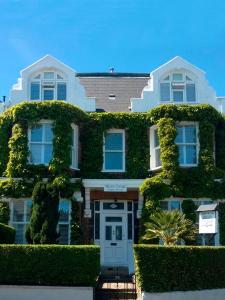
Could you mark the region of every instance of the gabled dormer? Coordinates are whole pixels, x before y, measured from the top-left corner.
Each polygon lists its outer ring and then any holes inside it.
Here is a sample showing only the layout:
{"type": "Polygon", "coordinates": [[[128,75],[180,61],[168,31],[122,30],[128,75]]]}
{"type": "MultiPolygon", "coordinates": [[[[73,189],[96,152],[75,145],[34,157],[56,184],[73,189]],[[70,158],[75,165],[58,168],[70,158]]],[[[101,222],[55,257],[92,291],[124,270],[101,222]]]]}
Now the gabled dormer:
{"type": "Polygon", "coordinates": [[[12,87],[10,99],[12,105],[25,100],[30,101],[36,100],[40,101],[51,100],[62,100],[78,106],[86,111],[95,111],[95,98],[87,98],[84,88],[76,76],[76,72],[71,68],[50,55],[47,55],[42,58],[20,72],[21,77],[18,80],[16,84],[12,87]]]}
{"type": "Polygon", "coordinates": [[[149,81],[147,86],[143,89],[141,98],[137,99],[131,99],[131,110],[134,112],[141,112],[150,110],[160,104],[167,104],[171,103],[176,104],[197,104],[206,103],[211,105],[220,111],[220,104],[216,97],[216,93],[211,86],[210,87],[205,77],[205,72],[178,56],[151,72],[149,81]]]}

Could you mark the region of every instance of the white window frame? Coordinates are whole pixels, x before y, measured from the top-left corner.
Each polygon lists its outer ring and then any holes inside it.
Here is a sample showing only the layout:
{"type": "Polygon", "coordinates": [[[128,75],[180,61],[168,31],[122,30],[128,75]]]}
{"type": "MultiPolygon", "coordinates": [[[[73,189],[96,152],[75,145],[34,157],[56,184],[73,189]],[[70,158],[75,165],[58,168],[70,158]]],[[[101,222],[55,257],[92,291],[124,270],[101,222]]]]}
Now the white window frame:
{"type": "Polygon", "coordinates": [[[78,158],[79,144],[78,146],[79,140],[79,130],[77,125],[73,124],[71,124],[73,135],[73,139],[74,143],[71,147],[71,164],[70,168],[75,170],[79,170],[78,167],[78,162],[79,156],[78,158]],[[73,160],[72,157],[74,151],[74,165],[72,164],[73,160]]]}
{"type": "Polygon", "coordinates": [[[69,212],[68,221],[58,221],[57,228],[58,233],[59,231],[59,225],[68,225],[68,244],[71,244],[71,201],[65,198],[60,198],[59,203],[60,205],[60,201],[67,201],[69,204],[69,212]]]}
{"type": "Polygon", "coordinates": [[[183,103],[188,104],[196,104],[197,102],[197,97],[196,80],[192,79],[193,76],[186,72],[182,71],[179,72],[175,70],[167,74],[164,74],[162,78],[159,82],[159,92],[160,90],[159,97],[160,97],[159,102],[167,104],[165,103],[183,104],[183,103]],[[169,83],[170,85],[170,100],[166,101],[161,101],[161,83],[169,83]],[[195,86],[195,101],[187,101],[187,96],[186,92],[187,84],[194,84],[195,86]],[[174,101],[173,96],[173,90],[182,91],[183,91],[183,101],[174,101]],[[181,81],[177,80],[173,80],[173,74],[178,74],[178,73],[183,75],[183,80],[181,81]],[[184,84],[184,88],[182,89],[174,89],[172,88],[172,84],[180,84],[178,83],[182,83],[184,84]],[[167,80],[162,79],[167,77],[169,77],[169,79],[167,80]],[[190,81],[185,78],[188,77],[191,79],[190,81]]]}
{"type": "Polygon", "coordinates": [[[44,100],[44,90],[53,90],[53,94],[54,94],[53,100],[59,100],[61,99],[57,99],[57,91],[58,83],[62,83],[66,84],[66,100],[63,101],[67,101],[68,87],[67,80],[65,80],[65,76],[62,72],[55,70],[44,70],[44,71],[37,73],[34,74],[31,79],[29,85],[29,99],[31,99],[31,84],[34,83],[39,83],[40,87],[39,94],[39,99],[30,101],[52,101],[50,100],[44,100]],[[47,72],[53,72],[54,74],[54,78],[52,79],[45,79],[43,74],[47,72]],[[57,74],[58,75],[63,78],[61,79],[57,78],[57,74]],[[36,79],[34,78],[40,75],[40,78],[36,79]],[[49,83],[53,86],[52,87],[48,86],[48,82],[49,83]],[[46,84],[46,88],[45,86],[46,84]]]}
{"type": "Polygon", "coordinates": [[[149,138],[150,142],[150,170],[157,170],[162,168],[162,165],[158,166],[156,166],[156,150],[160,150],[160,144],[159,142],[159,146],[155,147],[154,142],[155,141],[154,138],[155,131],[158,130],[158,126],[156,125],[154,125],[150,127],[150,140],[149,138]]]}
{"type": "Polygon", "coordinates": [[[30,219],[29,222],[26,218],[27,214],[27,207],[26,202],[28,201],[32,201],[32,199],[30,198],[21,198],[19,199],[12,199],[10,202],[10,225],[15,228],[17,228],[13,226],[16,225],[24,225],[23,238],[22,244],[27,244],[26,237],[25,238],[26,226],[30,223],[30,219]],[[14,201],[19,201],[23,202],[23,221],[14,221],[14,205],[15,205],[14,201]]]}
{"type": "MultiPolygon", "coordinates": [[[[31,155],[29,155],[29,164],[37,165],[41,165],[40,164],[48,166],[48,164],[44,163],[44,145],[53,145],[53,140],[51,143],[49,142],[44,142],[43,139],[43,133],[42,136],[42,141],[40,142],[31,142],[31,131],[32,127],[31,125],[28,129],[28,133],[29,149],[30,154],[31,152],[31,144],[34,144],[41,145],[41,162],[39,163],[35,163],[31,162],[31,155]]],[[[38,125],[51,124],[52,126],[53,122],[54,121],[49,120],[42,120],[36,124],[34,125],[38,125]]],[[[54,132],[53,134],[53,138],[54,140],[54,132]]]]}
{"type": "Polygon", "coordinates": [[[110,129],[109,131],[108,129],[106,133],[122,133],[122,139],[123,145],[122,150],[105,150],[105,132],[103,135],[103,167],[102,172],[113,172],[117,173],[125,172],[125,130],[123,129],[110,129]],[[109,169],[111,170],[105,169],[105,153],[107,152],[115,152],[122,153],[123,164],[122,169],[109,169]]]}
{"type": "MultiPolygon", "coordinates": [[[[188,126],[192,125],[196,127],[196,143],[174,143],[178,146],[179,145],[186,147],[184,146],[196,146],[196,164],[189,164],[185,163],[183,164],[179,164],[180,167],[194,167],[198,166],[199,148],[200,148],[199,141],[199,126],[198,122],[178,122],[180,123],[176,123],[176,129],[178,125],[179,126],[183,127],[184,126],[188,126]]],[[[184,159],[186,163],[186,149],[184,152],[184,159]]],[[[178,160],[179,162],[179,157],[178,160]]]]}

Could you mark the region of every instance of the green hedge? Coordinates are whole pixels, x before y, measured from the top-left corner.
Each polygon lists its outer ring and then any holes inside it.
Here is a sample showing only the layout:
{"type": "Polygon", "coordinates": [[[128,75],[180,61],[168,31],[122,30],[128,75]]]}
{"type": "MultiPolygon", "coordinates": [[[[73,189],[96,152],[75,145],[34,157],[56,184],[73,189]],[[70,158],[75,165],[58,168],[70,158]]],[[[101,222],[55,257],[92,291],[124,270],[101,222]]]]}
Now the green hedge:
{"type": "Polygon", "coordinates": [[[98,246],[70,246],[48,245],[0,245],[0,284],[34,285],[85,286],[95,286],[96,280],[100,270],[100,251],[98,246]]]}
{"type": "Polygon", "coordinates": [[[191,290],[225,288],[225,247],[184,247],[180,246],[174,247],[170,247],[146,245],[134,245],[137,280],[141,290],[148,292],[184,291],[191,290]]]}
{"type": "Polygon", "coordinates": [[[14,243],[15,237],[15,232],[16,232],[14,228],[5,224],[1,223],[0,224],[0,244],[10,244],[14,243]]]}

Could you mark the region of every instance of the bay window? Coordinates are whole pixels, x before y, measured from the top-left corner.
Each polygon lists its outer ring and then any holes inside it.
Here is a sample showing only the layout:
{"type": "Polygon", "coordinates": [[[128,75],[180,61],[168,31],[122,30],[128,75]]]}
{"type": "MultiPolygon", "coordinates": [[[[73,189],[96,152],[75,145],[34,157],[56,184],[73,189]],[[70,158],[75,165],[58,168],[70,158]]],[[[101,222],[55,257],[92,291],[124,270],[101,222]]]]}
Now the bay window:
{"type": "Polygon", "coordinates": [[[196,102],[196,93],[195,84],[193,80],[187,74],[183,73],[172,73],[163,78],[160,83],[160,101],[163,102],[183,103],[184,102],[192,103],[196,102]]]}
{"type": "Polygon", "coordinates": [[[104,134],[103,159],[103,171],[110,172],[124,172],[125,170],[125,134],[124,130],[110,130],[104,134]]]}
{"type": "Polygon", "coordinates": [[[29,129],[29,139],[30,159],[30,163],[35,164],[43,164],[48,165],[51,159],[52,159],[53,141],[52,123],[43,123],[41,124],[37,124],[33,126],[29,129]]]}

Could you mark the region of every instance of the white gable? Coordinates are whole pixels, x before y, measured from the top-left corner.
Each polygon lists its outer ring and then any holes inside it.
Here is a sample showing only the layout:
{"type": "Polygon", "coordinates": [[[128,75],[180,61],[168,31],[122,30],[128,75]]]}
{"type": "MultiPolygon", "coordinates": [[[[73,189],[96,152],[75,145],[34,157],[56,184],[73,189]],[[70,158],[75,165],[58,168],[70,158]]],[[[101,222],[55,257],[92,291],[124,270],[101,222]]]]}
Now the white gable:
{"type": "Polygon", "coordinates": [[[201,104],[206,103],[211,105],[220,111],[222,110],[221,105],[221,101],[218,101],[215,92],[211,86],[209,86],[208,82],[205,77],[205,72],[190,63],[182,58],[178,56],[151,72],[149,81],[147,86],[143,89],[142,93],[141,98],[131,99],[131,110],[134,112],[144,112],[149,110],[153,108],[162,103],[160,100],[160,82],[164,76],[173,72],[184,72],[190,75],[194,81],[196,89],[196,104],[201,104]]]}
{"type": "Polygon", "coordinates": [[[55,58],[51,55],[47,55],[42,58],[31,65],[27,67],[20,72],[21,77],[19,78],[17,82],[12,88],[10,98],[11,106],[25,100],[30,100],[30,83],[32,78],[37,74],[41,72],[48,71],[58,72],[64,75],[64,78],[66,78],[67,92],[67,102],[78,106],[82,109],[86,111],[95,111],[95,98],[89,98],[86,96],[84,87],[81,85],[79,80],[76,76],[76,72],[71,68],[55,58]]]}

